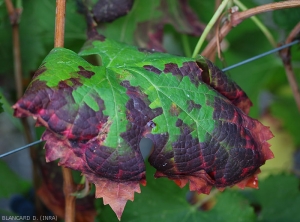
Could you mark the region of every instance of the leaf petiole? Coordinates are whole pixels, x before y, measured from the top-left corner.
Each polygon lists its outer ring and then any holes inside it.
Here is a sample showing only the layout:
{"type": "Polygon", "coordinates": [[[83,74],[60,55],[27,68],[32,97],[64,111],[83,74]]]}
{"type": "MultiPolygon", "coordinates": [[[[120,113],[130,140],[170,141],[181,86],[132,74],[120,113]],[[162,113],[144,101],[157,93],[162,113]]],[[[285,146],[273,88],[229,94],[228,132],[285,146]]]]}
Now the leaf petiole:
{"type": "Polygon", "coordinates": [[[230,0],[223,0],[223,1],[220,5],[215,13],[205,28],[200,38],[199,39],[197,44],[192,55],[192,58],[195,58],[200,51],[201,48],[208,34],[212,28],[214,24],[215,24],[222,13],[223,11],[226,7],[230,0]]]}

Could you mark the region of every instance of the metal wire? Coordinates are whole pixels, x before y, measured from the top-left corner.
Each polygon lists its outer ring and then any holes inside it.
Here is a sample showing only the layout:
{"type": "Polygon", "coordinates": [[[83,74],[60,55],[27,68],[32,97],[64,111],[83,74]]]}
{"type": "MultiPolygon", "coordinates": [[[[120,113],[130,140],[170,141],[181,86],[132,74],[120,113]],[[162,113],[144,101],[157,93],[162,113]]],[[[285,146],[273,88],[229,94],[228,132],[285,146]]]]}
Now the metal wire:
{"type": "MultiPolygon", "coordinates": [[[[242,65],[258,59],[267,55],[274,53],[283,49],[291,46],[296,44],[300,42],[299,40],[296,40],[292,42],[281,46],[266,52],[253,57],[238,63],[228,67],[227,67],[221,70],[224,71],[224,72],[242,65]]],[[[0,155],[0,159],[9,155],[20,151],[24,149],[28,148],[32,146],[40,143],[44,141],[39,140],[37,141],[36,141],[21,147],[8,152],[0,155]]]]}
{"type": "Polygon", "coordinates": [[[224,72],[237,67],[241,65],[245,64],[258,59],[270,54],[274,53],[283,49],[291,46],[295,44],[299,43],[299,40],[296,40],[292,42],[281,46],[279,47],[266,52],[253,57],[245,60],[236,64],[233,65],[225,68],[221,70],[223,71],[224,71],[224,72]]]}
{"type": "Polygon", "coordinates": [[[21,147],[8,152],[0,155],[0,158],[7,156],[14,153],[30,147],[39,143],[44,142],[40,140],[39,140],[37,141],[36,141],[21,147]]]}

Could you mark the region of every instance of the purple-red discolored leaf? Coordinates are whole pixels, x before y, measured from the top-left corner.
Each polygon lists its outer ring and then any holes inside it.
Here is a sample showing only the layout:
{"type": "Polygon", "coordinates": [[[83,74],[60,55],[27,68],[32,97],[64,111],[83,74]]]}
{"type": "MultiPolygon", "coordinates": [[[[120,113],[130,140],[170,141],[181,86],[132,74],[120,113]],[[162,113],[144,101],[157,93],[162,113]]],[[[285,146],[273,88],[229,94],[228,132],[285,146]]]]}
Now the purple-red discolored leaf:
{"type": "Polygon", "coordinates": [[[247,114],[249,113],[250,108],[252,105],[252,103],[243,90],[233,81],[229,78],[217,67],[210,61],[208,59],[200,58],[197,61],[198,65],[203,68],[203,72],[202,77],[204,82],[212,87],[231,101],[234,105],[238,107],[242,110],[247,114]]]}
{"type": "Polygon", "coordinates": [[[99,22],[111,22],[118,18],[127,14],[131,9],[134,2],[134,0],[98,0],[98,1],[94,6],[92,10],[94,16],[96,21],[99,22]]]}
{"type": "Polygon", "coordinates": [[[134,44],[142,48],[154,49],[155,51],[165,52],[165,46],[163,46],[164,29],[167,24],[171,25],[180,33],[196,36],[200,36],[205,27],[205,24],[201,23],[193,9],[190,6],[187,0],[163,0],[141,1],[135,1],[131,10],[126,10],[130,7],[129,1],[125,0],[126,3],[123,4],[117,1],[98,1],[93,9],[93,13],[86,9],[92,6],[82,6],[80,11],[85,15],[90,31],[94,32],[95,26],[94,18],[98,24],[98,29],[108,37],[128,44],[134,44]],[[120,11],[129,13],[125,16],[114,20],[115,16],[120,11]],[[104,22],[112,22],[108,26],[104,22]],[[116,6],[116,13],[112,8],[116,6]],[[108,17],[114,18],[112,19],[106,19],[108,17]],[[121,11],[120,8],[124,8],[121,11]]]}
{"type": "Polygon", "coordinates": [[[187,34],[195,36],[200,36],[206,26],[200,22],[192,8],[189,5],[187,0],[161,0],[158,9],[161,13],[159,17],[155,19],[151,19],[138,23],[135,32],[135,38],[137,43],[140,47],[144,47],[150,49],[154,49],[161,52],[165,52],[166,51],[163,46],[163,30],[165,25],[168,24],[172,25],[179,33],[187,34]]]}
{"type": "Polygon", "coordinates": [[[84,46],[79,56],[70,50],[59,48],[52,50],[36,73],[24,96],[13,106],[16,117],[32,116],[37,120],[37,124],[47,127],[42,139],[47,141],[45,145],[47,162],[60,159],[59,164],[82,172],[90,182],[96,185],[96,197],[102,197],[105,204],[109,204],[120,219],[127,200],[134,200],[134,192],[140,192],[140,184],[146,185],[144,161],[139,148],[140,140],[145,137],[151,139],[154,145],[154,150],[149,158],[150,164],[156,168],[155,177],[168,177],[181,187],[189,183],[190,190],[208,194],[212,186],[222,189],[233,185],[257,187],[256,175],[260,166],[273,156],[267,141],[273,136],[268,128],[246,115],[251,103],[244,92],[222,72],[210,62],[203,58],[193,59],[139,49],[100,36],[96,36],[84,46]],[[97,54],[101,59],[101,66],[93,66],[80,57],[97,54]]]}
{"type": "Polygon", "coordinates": [[[188,2],[188,0],[175,0],[177,1],[169,0],[161,0],[161,4],[159,9],[163,12],[165,23],[172,24],[176,30],[180,33],[191,34],[189,35],[199,36],[201,35],[205,27],[205,25],[199,21],[198,17],[194,11],[190,6],[188,2]]]}

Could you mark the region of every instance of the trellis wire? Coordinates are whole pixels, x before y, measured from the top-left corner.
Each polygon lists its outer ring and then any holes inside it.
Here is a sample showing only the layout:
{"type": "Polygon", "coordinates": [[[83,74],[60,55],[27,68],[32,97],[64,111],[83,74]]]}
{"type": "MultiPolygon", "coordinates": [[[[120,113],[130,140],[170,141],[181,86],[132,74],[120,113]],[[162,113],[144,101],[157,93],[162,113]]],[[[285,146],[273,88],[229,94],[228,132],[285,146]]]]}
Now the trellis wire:
{"type": "Polygon", "coordinates": [[[292,42],[281,46],[279,47],[266,52],[253,57],[245,60],[236,64],[233,65],[225,68],[221,70],[223,71],[224,71],[224,72],[237,67],[239,66],[250,62],[256,60],[265,56],[281,50],[285,48],[289,47],[295,44],[299,43],[299,40],[296,40],[292,42]]]}
{"type": "MultiPolygon", "coordinates": [[[[228,67],[227,67],[221,70],[224,71],[224,72],[237,67],[241,65],[245,64],[263,57],[270,54],[274,53],[283,49],[299,43],[299,40],[296,40],[292,42],[281,46],[266,52],[250,58],[238,63],[228,67]]],[[[31,143],[13,150],[0,155],[0,159],[14,153],[18,152],[22,150],[43,142],[42,140],[38,140],[36,141],[31,143]]]]}
{"type": "Polygon", "coordinates": [[[39,141],[36,141],[26,145],[13,150],[0,155],[0,158],[7,156],[14,153],[30,147],[39,143],[44,142],[41,140],[37,140],[39,141]]]}

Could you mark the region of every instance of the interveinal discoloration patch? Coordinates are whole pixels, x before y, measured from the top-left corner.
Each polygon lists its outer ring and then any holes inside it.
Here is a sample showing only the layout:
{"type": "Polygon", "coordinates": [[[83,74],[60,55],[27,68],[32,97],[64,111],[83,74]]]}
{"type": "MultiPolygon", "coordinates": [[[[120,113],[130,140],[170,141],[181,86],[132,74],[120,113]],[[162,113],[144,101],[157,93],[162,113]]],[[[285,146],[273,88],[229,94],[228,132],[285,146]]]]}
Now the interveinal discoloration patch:
{"type": "Polygon", "coordinates": [[[178,76],[182,78],[185,76],[188,76],[193,84],[195,84],[198,88],[199,83],[203,82],[202,81],[202,77],[201,76],[202,70],[200,69],[199,68],[195,62],[184,62],[182,66],[183,67],[178,67],[178,65],[174,63],[169,63],[165,64],[165,69],[162,71],[165,73],[172,73],[172,75],[178,76]]]}
{"type": "Polygon", "coordinates": [[[80,71],[78,71],[78,74],[86,78],[91,78],[95,73],[91,71],[89,71],[85,69],[81,66],[78,66],[78,67],[80,71]]]}
{"type": "Polygon", "coordinates": [[[81,82],[80,78],[69,78],[71,79],[62,80],[58,83],[58,87],[61,91],[63,89],[67,89],[67,88],[72,90],[72,88],[74,89],[80,86],[82,86],[82,82],[81,82]]]}
{"type": "Polygon", "coordinates": [[[36,78],[47,70],[45,66],[44,67],[44,63],[42,64],[41,65],[38,70],[34,73],[34,77],[32,78],[36,78]]]}
{"type": "Polygon", "coordinates": [[[243,90],[233,81],[229,78],[217,67],[210,61],[207,59],[201,59],[197,61],[197,63],[203,70],[202,74],[202,78],[204,82],[212,87],[231,101],[233,105],[237,106],[247,114],[249,113],[249,110],[252,105],[252,103],[243,90]]]}
{"type": "Polygon", "coordinates": [[[147,70],[151,72],[153,72],[157,74],[161,74],[163,72],[161,70],[153,66],[149,65],[144,65],[143,67],[147,70]]]}
{"type": "Polygon", "coordinates": [[[188,112],[190,112],[194,109],[200,110],[201,109],[201,105],[196,103],[192,100],[189,100],[187,101],[188,105],[188,112]]]}

